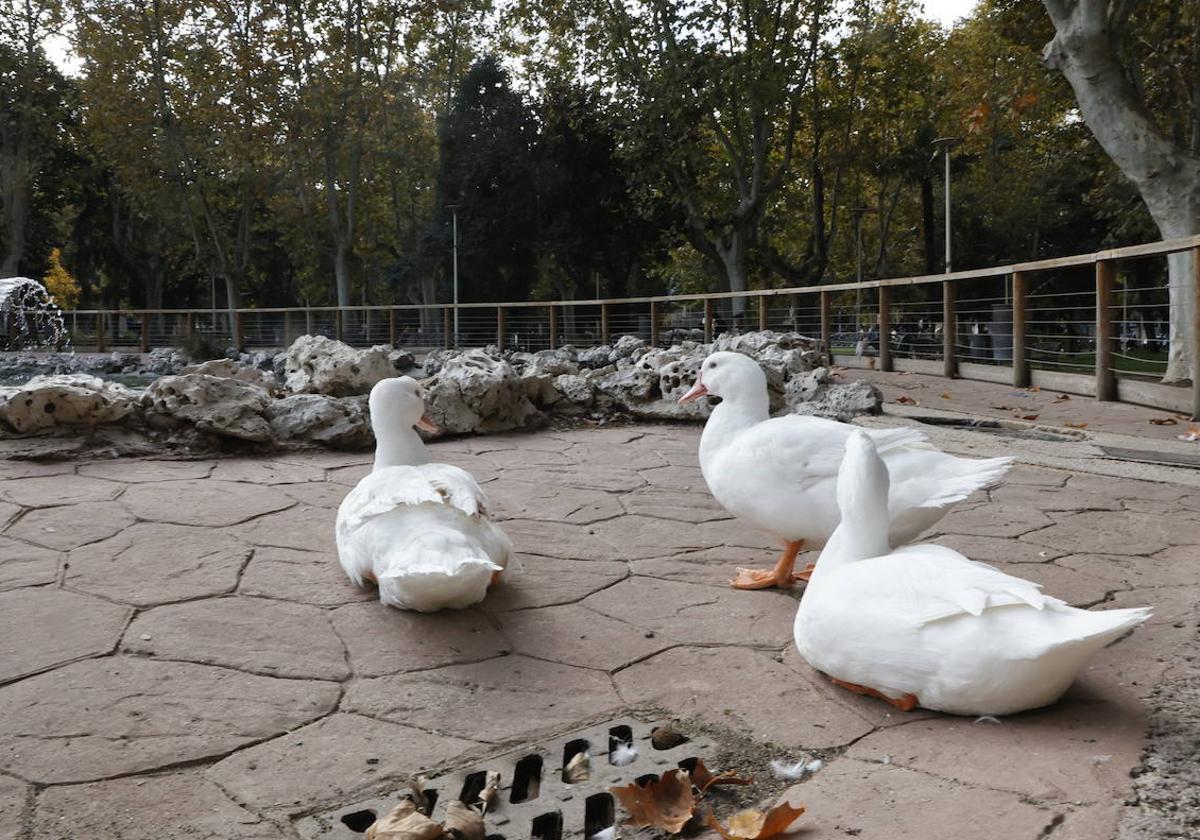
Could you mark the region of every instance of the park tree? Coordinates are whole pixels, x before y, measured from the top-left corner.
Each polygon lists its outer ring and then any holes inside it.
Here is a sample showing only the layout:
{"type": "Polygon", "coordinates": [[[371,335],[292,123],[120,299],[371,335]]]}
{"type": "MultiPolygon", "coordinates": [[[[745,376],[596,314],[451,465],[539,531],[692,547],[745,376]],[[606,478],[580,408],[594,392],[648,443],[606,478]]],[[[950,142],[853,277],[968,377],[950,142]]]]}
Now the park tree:
{"type": "MultiPolygon", "coordinates": [[[[1143,3],[1102,0],[1042,0],[1056,31],[1043,53],[1046,64],[1064,75],[1074,92],[1083,119],[1103,149],[1137,189],[1164,240],[1200,234],[1200,5],[1169,0],[1143,3]]],[[[1200,376],[1200,359],[1194,359],[1190,340],[1195,331],[1195,273],[1192,254],[1186,252],[1169,257],[1170,295],[1170,348],[1165,381],[1175,381],[1200,376]]]]}
{"type": "Polygon", "coordinates": [[[62,6],[54,0],[4,0],[0,5],[0,209],[3,219],[0,277],[15,276],[25,259],[30,217],[36,186],[47,162],[61,142],[61,127],[67,120],[67,83],[46,57],[43,43],[62,23],[62,6]]]}

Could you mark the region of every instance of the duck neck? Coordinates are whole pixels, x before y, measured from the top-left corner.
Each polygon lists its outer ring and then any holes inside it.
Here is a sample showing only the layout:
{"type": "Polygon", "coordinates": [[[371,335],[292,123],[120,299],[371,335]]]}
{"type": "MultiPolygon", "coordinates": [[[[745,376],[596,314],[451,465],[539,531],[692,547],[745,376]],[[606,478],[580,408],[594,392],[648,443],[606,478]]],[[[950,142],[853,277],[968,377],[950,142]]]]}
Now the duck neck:
{"type": "Polygon", "coordinates": [[[730,443],[742,432],[764,421],[769,419],[769,399],[765,389],[762,394],[750,396],[742,395],[735,398],[726,398],[712,410],[703,430],[700,447],[700,455],[702,466],[706,456],[722,448],[730,443]]]}
{"type": "Polygon", "coordinates": [[[819,557],[809,585],[820,585],[820,579],[839,567],[870,558],[889,554],[892,550],[889,540],[889,520],[887,506],[887,490],[885,486],[882,494],[875,493],[875,488],[862,487],[863,491],[870,491],[869,497],[865,494],[853,499],[851,505],[843,505],[842,519],[819,557]]]}
{"type": "Polygon", "coordinates": [[[414,466],[429,463],[429,456],[424,443],[414,428],[404,428],[399,430],[389,429],[385,435],[376,431],[376,448],[373,471],[394,466],[414,466]]]}

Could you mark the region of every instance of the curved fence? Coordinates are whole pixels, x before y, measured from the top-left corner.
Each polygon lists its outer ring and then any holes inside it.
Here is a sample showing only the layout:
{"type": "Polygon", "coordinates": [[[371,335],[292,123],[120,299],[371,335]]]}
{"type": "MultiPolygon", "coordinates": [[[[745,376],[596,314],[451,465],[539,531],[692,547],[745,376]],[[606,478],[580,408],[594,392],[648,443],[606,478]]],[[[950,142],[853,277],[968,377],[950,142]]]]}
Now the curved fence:
{"type": "MultiPolygon", "coordinates": [[[[708,341],[721,332],[758,329],[792,330],[821,339],[839,364],[1009,383],[1018,387],[1040,386],[1107,400],[1119,400],[1200,415],[1200,383],[1187,387],[1159,383],[1166,369],[1171,301],[1166,260],[1171,254],[1192,253],[1191,270],[1200,276],[1200,236],[1074,256],[943,274],[741,292],[594,300],[226,310],[82,310],[63,313],[73,346],[79,350],[148,349],[205,338],[247,350],[285,347],[301,334],[321,334],[362,346],[384,343],[417,349],[494,345],[530,351],[565,345],[596,345],[628,333],[663,346],[685,339],[708,341]]],[[[1200,359],[1200,327],[1192,326],[1192,352],[1200,359]]],[[[1193,312],[1200,321],[1200,301],[1193,297],[1193,312]]]]}

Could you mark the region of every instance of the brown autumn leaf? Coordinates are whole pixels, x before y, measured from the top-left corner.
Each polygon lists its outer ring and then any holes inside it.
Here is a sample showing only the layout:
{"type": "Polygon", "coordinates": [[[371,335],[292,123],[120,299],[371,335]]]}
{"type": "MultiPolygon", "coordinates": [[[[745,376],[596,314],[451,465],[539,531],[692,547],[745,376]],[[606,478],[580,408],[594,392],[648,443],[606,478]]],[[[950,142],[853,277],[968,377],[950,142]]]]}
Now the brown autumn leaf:
{"type": "Polygon", "coordinates": [[[660,750],[665,750],[673,748],[687,742],[689,740],[686,735],[679,733],[669,722],[660,726],[653,728],[651,732],[651,741],[654,748],[660,750]]]}
{"type": "Polygon", "coordinates": [[[485,840],[486,833],[483,813],[473,808],[468,806],[457,800],[452,800],[447,804],[445,818],[443,822],[444,831],[447,836],[459,840],[485,840]]]}
{"type": "Polygon", "coordinates": [[[691,778],[683,769],[667,771],[659,778],[644,786],[633,784],[609,789],[629,814],[624,823],[636,828],[650,827],[674,834],[679,833],[692,817],[696,807],[691,778]]]}
{"type": "Polygon", "coordinates": [[[1158,417],[1154,418],[1150,418],[1149,423],[1160,426],[1166,426],[1177,425],[1178,421],[1172,417],[1158,417]]]}
{"type": "Polygon", "coordinates": [[[1081,423],[1075,423],[1067,422],[1063,424],[1069,428],[1078,429],[1082,429],[1087,428],[1089,424],[1085,422],[1081,423]]]}
{"type": "Polygon", "coordinates": [[[901,395],[896,398],[896,403],[907,404],[917,404],[917,401],[912,398],[905,395],[901,395]]]}
{"type": "Polygon", "coordinates": [[[994,410],[1007,411],[1017,410],[1013,406],[1001,405],[993,405],[989,407],[994,410]]]}
{"type": "Polygon", "coordinates": [[[1072,398],[1067,394],[1061,393],[1057,396],[1056,396],[1052,402],[1057,403],[1065,401],[1068,401],[1072,398]]]}
{"type": "Polygon", "coordinates": [[[740,776],[734,771],[726,771],[715,774],[708,769],[702,759],[697,759],[695,767],[690,774],[692,782],[702,793],[706,792],[710,787],[722,785],[750,785],[753,781],[740,776]]]}
{"type": "Polygon", "coordinates": [[[432,840],[441,836],[444,830],[442,824],[431,819],[418,811],[416,806],[412,801],[405,799],[383,818],[375,821],[366,831],[366,840],[432,840]]]}
{"type": "Polygon", "coordinates": [[[707,825],[728,840],[764,840],[782,833],[799,817],[806,811],[803,806],[795,807],[785,801],[773,807],[765,813],[752,809],[742,811],[729,818],[727,826],[721,826],[709,808],[706,818],[707,825]]]}
{"type": "Polygon", "coordinates": [[[1025,389],[1027,391],[1035,393],[1040,392],[1041,390],[1040,386],[1031,386],[1025,389]]]}
{"type": "Polygon", "coordinates": [[[563,780],[569,784],[578,784],[588,780],[590,777],[590,758],[588,752],[580,752],[575,754],[567,764],[563,772],[563,780]]]}
{"type": "Polygon", "coordinates": [[[952,399],[950,392],[942,392],[940,396],[941,396],[942,399],[946,399],[947,400],[952,399]]]}
{"type": "Polygon", "coordinates": [[[1040,414],[1027,414],[1025,415],[1020,415],[1020,419],[1031,421],[1035,421],[1039,418],[1040,414]]]}

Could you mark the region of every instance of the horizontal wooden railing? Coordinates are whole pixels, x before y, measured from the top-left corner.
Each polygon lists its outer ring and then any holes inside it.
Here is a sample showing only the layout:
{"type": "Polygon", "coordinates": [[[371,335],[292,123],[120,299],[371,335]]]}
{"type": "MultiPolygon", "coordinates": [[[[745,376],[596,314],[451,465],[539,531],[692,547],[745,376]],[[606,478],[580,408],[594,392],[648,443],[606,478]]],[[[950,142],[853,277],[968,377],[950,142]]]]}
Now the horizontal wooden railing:
{"type": "MultiPolygon", "coordinates": [[[[886,326],[873,363],[881,370],[906,369],[945,376],[1002,381],[1021,388],[1039,384],[1104,400],[1121,400],[1200,415],[1200,381],[1188,389],[1147,381],[1147,375],[1120,368],[1116,356],[1129,365],[1139,360],[1115,351],[1120,340],[1128,341],[1129,320],[1123,318],[1120,333],[1114,327],[1116,263],[1192,251],[1197,279],[1192,351],[1200,358],[1200,236],[1070,256],[947,273],[811,286],[742,291],[577,300],[485,302],[299,308],[76,310],[63,313],[76,349],[130,346],[147,352],[160,336],[167,344],[203,334],[229,341],[239,349],[286,346],[303,333],[322,333],[353,343],[385,343],[414,346],[479,346],[486,343],[529,348],[554,347],[565,341],[605,343],[615,335],[635,332],[655,344],[691,337],[710,341],[721,329],[719,309],[729,309],[732,326],[741,329],[789,327],[818,337],[841,364],[867,365],[866,356],[835,353],[835,323],[854,322],[853,332],[863,333],[863,296],[874,296],[871,318],[886,326]],[[1011,311],[1011,336],[988,330],[997,354],[980,363],[976,344],[981,318],[974,318],[976,333],[965,346],[961,315],[986,313],[988,304],[1011,311]],[[1094,268],[1095,287],[1075,293],[1035,295],[1030,290],[1038,274],[1087,267],[1094,268]],[[894,347],[892,327],[907,314],[928,314],[932,337],[940,331],[940,356],[933,352],[937,340],[925,340],[923,354],[894,347]],[[1007,277],[1012,282],[1003,299],[967,297],[970,282],[1007,277]],[[941,303],[901,300],[906,289],[940,285],[941,303]],[[1031,323],[1050,324],[1054,312],[1077,312],[1092,309],[1093,317],[1031,329],[1031,323]],[[834,311],[835,298],[853,291],[858,296],[859,309],[834,311]],[[1087,343],[1094,347],[1092,355],[1074,348],[1087,343]],[[1086,363],[1090,374],[1071,373],[1063,368],[1083,369],[1086,363]],[[1062,349],[1046,349],[1044,344],[1057,342],[1062,349]],[[781,322],[778,312],[786,304],[787,314],[781,322]],[[461,322],[461,335],[454,335],[454,324],[461,322]],[[757,318],[747,305],[757,303],[757,318]],[[1011,365],[990,364],[1010,359],[1011,365]]],[[[1120,290],[1127,309],[1132,292],[1168,293],[1164,286],[1120,290]]],[[[1169,306],[1166,297],[1154,309],[1169,306]]]]}

